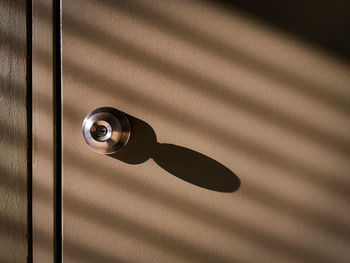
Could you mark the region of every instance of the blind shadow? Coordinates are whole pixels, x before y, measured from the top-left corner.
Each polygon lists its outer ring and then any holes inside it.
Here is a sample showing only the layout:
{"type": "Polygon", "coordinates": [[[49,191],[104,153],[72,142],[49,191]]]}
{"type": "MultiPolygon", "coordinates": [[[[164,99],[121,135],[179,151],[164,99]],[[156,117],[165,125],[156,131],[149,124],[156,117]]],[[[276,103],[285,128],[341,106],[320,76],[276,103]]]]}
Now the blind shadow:
{"type": "Polygon", "coordinates": [[[129,164],[140,164],[151,158],[162,168],[171,174],[187,182],[206,189],[222,192],[235,192],[240,186],[240,180],[232,171],[220,163],[205,155],[190,149],[177,145],[157,142],[156,134],[151,126],[147,123],[130,115],[127,115],[131,126],[131,138],[127,145],[111,156],[116,159],[129,164]]]}
{"type": "MultiPolygon", "coordinates": [[[[153,71],[179,83],[184,84],[182,87],[192,90],[197,90],[209,94],[219,102],[228,106],[238,108],[247,113],[262,119],[267,122],[285,129],[287,131],[299,134],[307,139],[316,143],[325,145],[330,148],[350,156],[350,144],[341,137],[333,134],[331,132],[319,128],[310,122],[304,120],[290,114],[287,114],[282,111],[276,111],[271,105],[263,104],[255,99],[243,95],[230,85],[220,83],[204,75],[189,71],[182,67],[155,54],[149,52],[128,41],[117,36],[109,36],[104,33],[97,27],[83,23],[75,18],[66,16],[65,20],[69,27],[69,31],[75,34],[73,35],[85,40],[89,43],[94,43],[104,49],[109,51],[113,54],[144,66],[153,71]]],[[[71,72],[77,73],[79,70],[72,69],[71,72]]],[[[348,111],[349,104],[347,101],[346,108],[348,111]]],[[[300,86],[296,82],[294,86],[300,86]]],[[[70,63],[70,68],[73,64],[74,63],[70,63]]]]}
{"type": "MultiPolygon", "coordinates": [[[[211,36],[192,28],[181,21],[172,18],[154,10],[142,1],[127,1],[127,5],[124,1],[101,0],[100,2],[109,8],[121,10],[125,13],[134,17],[140,19],[141,23],[149,24],[155,28],[161,30],[166,33],[170,33],[178,38],[188,42],[218,56],[225,61],[233,62],[238,61],[243,68],[247,68],[256,73],[288,85],[280,85],[280,88],[294,90],[300,93],[329,105],[347,113],[349,109],[349,104],[346,98],[337,95],[329,90],[333,89],[322,83],[315,83],[302,76],[288,72],[266,61],[263,61],[255,57],[250,53],[235,46],[229,45],[211,36]]],[[[74,22],[71,17],[66,17],[67,25],[75,27],[74,22]]],[[[311,15],[309,13],[304,19],[309,19],[301,25],[309,24],[311,15]]],[[[230,1],[219,1],[209,0],[209,2],[214,2],[219,5],[230,1]]],[[[79,30],[85,29],[90,31],[91,25],[85,27],[80,25],[79,30]]],[[[325,25],[328,21],[322,21],[318,20],[316,25],[321,24],[325,25]]],[[[228,5],[228,8],[235,10],[236,4],[228,5]]],[[[299,18],[299,12],[294,13],[295,19],[299,18]]],[[[77,32],[74,28],[75,34],[81,34],[84,32],[77,32]]],[[[104,39],[95,37],[96,41],[104,39]]],[[[326,27],[318,26],[320,30],[326,27]]],[[[241,5],[237,5],[237,7],[241,10],[241,5]]],[[[266,5],[267,10],[271,5],[266,5]]],[[[278,25],[278,21],[272,25],[278,25]]],[[[312,36],[312,30],[308,33],[312,36]]],[[[276,13],[280,12],[278,7],[276,13]]],[[[259,5],[264,5],[264,1],[259,5]]],[[[257,2],[253,1],[254,6],[257,2]]],[[[324,37],[328,35],[323,33],[324,37]]],[[[327,5],[332,6],[332,4],[327,5]]]]}
{"type": "MultiPolygon", "coordinates": [[[[185,119],[187,127],[197,132],[201,130],[204,125],[214,133],[217,134],[217,142],[226,146],[231,145],[247,154],[260,158],[261,160],[279,167],[285,170],[293,171],[294,176],[311,177],[316,176],[320,179],[316,183],[320,183],[324,188],[337,194],[341,193],[347,198],[349,195],[348,186],[343,182],[337,181],[335,176],[330,176],[330,174],[314,167],[303,164],[291,159],[290,156],[275,152],[265,148],[243,137],[224,130],[213,129],[206,125],[205,122],[179,109],[174,108],[179,114],[175,114],[171,111],[167,111],[167,115],[175,121],[179,119],[178,115],[182,115],[181,121],[185,119]]],[[[65,60],[66,73],[80,82],[86,84],[86,89],[93,85],[108,96],[122,97],[132,103],[138,102],[143,105],[143,109],[153,113],[157,113],[161,110],[169,109],[169,105],[155,100],[150,96],[134,94],[127,91],[135,88],[122,82],[117,82],[93,70],[91,70],[69,60],[65,60]],[[117,85],[119,89],[113,89],[113,87],[117,85]]],[[[307,128],[309,134],[308,139],[315,140],[323,145],[327,143],[327,148],[332,148],[336,147],[336,152],[340,151],[345,154],[349,154],[349,148],[346,143],[338,138],[334,138],[329,141],[329,137],[325,138],[325,134],[319,134],[320,130],[317,128],[312,131],[307,128]],[[338,141],[333,145],[334,139],[338,141]]],[[[296,119],[289,119],[275,112],[268,110],[271,113],[280,115],[276,123],[287,128],[296,132],[303,130],[303,136],[305,131],[302,123],[297,123],[296,119]]],[[[107,44],[111,42],[113,46],[119,47],[115,49],[120,54],[129,54],[134,51],[126,49],[124,53],[120,51],[124,49],[124,44],[120,47],[116,41],[100,41],[104,38],[99,31],[92,30],[93,34],[88,34],[91,38],[87,36],[86,40],[107,44]]],[[[255,112],[260,114],[266,111],[263,107],[256,105],[257,102],[251,101],[243,104],[253,106],[255,112]]],[[[76,28],[81,30],[73,30],[76,35],[92,26],[80,23],[76,28]]],[[[232,96],[226,99],[237,106],[242,104],[242,97],[236,98],[232,96]]],[[[76,27],[70,17],[66,17],[68,27],[76,27]]],[[[44,50],[40,55],[43,65],[47,63],[44,50]]],[[[148,57],[146,53],[142,52],[139,56],[132,56],[133,59],[148,57]]],[[[177,69],[173,69],[167,76],[171,77],[177,69]]],[[[166,64],[161,63],[158,69],[166,68],[166,64]]],[[[152,68],[152,63],[148,63],[147,67],[152,68]]],[[[46,21],[47,17],[42,17],[43,21],[46,21]]],[[[66,110],[71,105],[65,105],[66,110]]],[[[196,84],[202,88],[204,85],[196,84]]],[[[226,97],[230,94],[225,93],[226,97]]],[[[71,114],[76,112],[72,110],[71,114]]],[[[215,86],[216,91],[218,86],[215,86]]]]}
{"type": "MultiPolygon", "coordinates": [[[[260,1],[232,0],[209,0],[210,3],[222,5],[224,8],[241,11],[254,17],[290,34],[297,36],[300,38],[324,49],[330,53],[348,61],[350,60],[350,35],[348,34],[349,20],[350,2],[346,0],[322,1],[315,0],[301,1],[280,1],[276,0],[260,1]]],[[[208,0],[203,1],[208,3],[208,0]]]]}

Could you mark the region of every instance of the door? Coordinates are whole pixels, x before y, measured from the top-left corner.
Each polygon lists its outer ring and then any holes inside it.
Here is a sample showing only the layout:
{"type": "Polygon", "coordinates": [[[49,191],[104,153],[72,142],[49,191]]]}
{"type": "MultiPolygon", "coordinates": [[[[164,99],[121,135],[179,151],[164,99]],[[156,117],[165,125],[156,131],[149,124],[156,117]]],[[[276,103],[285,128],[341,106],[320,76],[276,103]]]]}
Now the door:
{"type": "Polygon", "coordinates": [[[349,179],[349,118],[350,76],[348,66],[324,53],[239,13],[209,2],[181,1],[120,1],[62,0],[62,9],[62,252],[63,262],[342,262],[350,258],[349,179]],[[124,113],[129,122],[131,135],[128,143],[113,154],[101,154],[90,149],[82,135],[82,124],[89,112],[102,107],[110,107],[124,113]]]}

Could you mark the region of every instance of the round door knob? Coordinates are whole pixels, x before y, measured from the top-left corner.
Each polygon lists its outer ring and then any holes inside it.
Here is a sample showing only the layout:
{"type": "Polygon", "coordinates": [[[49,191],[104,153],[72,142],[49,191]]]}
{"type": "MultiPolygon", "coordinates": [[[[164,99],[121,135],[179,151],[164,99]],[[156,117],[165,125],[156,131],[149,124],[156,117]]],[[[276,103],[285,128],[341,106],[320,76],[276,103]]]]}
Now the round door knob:
{"type": "Polygon", "coordinates": [[[113,108],[109,107],[102,107],[94,110],[88,114],[84,120],[82,127],[82,131],[83,137],[88,146],[93,150],[98,153],[107,154],[112,154],[122,147],[126,145],[130,137],[131,132],[130,129],[130,125],[127,116],[122,112],[113,108]]]}

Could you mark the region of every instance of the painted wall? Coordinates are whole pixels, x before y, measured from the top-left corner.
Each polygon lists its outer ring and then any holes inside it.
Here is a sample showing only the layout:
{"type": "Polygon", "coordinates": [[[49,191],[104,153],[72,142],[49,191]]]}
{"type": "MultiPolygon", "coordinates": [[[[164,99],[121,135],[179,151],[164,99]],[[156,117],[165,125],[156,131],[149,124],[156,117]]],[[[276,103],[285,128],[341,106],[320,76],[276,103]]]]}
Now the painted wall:
{"type": "MultiPolygon", "coordinates": [[[[127,17],[115,16],[116,10],[101,6],[96,9],[103,14],[113,12],[110,20],[92,22],[81,14],[80,19],[105,28],[104,39],[115,40],[113,33],[119,38],[128,37],[126,29],[104,26],[130,22],[134,32],[128,36],[149,36],[148,40],[139,43],[141,38],[126,39],[134,45],[119,45],[118,53],[126,60],[134,59],[135,63],[124,70],[130,73],[130,82],[137,81],[133,74],[138,70],[138,76],[149,77],[154,85],[158,75],[164,83],[175,82],[169,86],[155,85],[154,89],[180,87],[168,72],[176,67],[163,68],[168,64],[158,64],[158,68],[147,63],[150,52],[193,71],[230,87],[226,90],[216,90],[223,101],[235,98],[236,110],[225,109],[215,103],[209,105],[217,106],[213,115],[202,116],[210,123],[210,116],[222,116],[221,112],[231,112],[230,119],[223,125],[229,135],[240,133],[236,139],[215,144],[212,131],[216,128],[213,122],[208,130],[199,122],[198,134],[177,125],[191,128],[189,118],[145,101],[136,95],[118,100],[121,89],[101,94],[101,88],[108,86],[108,68],[101,67],[99,73],[98,64],[84,65],[91,69],[89,80],[99,80],[91,85],[103,84],[96,93],[98,101],[114,103],[152,123],[162,141],[176,143],[206,154],[225,164],[237,174],[242,184],[238,190],[215,210],[207,201],[222,203],[221,195],[198,188],[179,180],[162,170],[154,163],[148,162],[148,168],[155,172],[153,176],[164,181],[153,181],[151,177],[142,177],[143,167],[139,166],[140,173],[92,176],[91,183],[97,180],[101,188],[110,187],[114,191],[118,185],[121,199],[115,198],[114,203],[121,202],[119,217],[107,205],[107,213],[97,214],[93,208],[76,203],[75,210],[86,216],[87,224],[110,228],[106,230],[112,239],[114,231],[120,231],[125,251],[110,249],[124,258],[130,248],[130,254],[124,261],[147,255],[151,258],[153,250],[161,249],[154,261],[172,253],[183,261],[183,257],[202,259],[200,247],[209,252],[213,249],[230,259],[260,259],[271,263],[271,258],[280,256],[291,261],[301,259],[308,261],[315,259],[346,261],[349,250],[349,171],[349,65],[343,61],[339,61],[319,50],[297,41],[285,33],[281,34],[237,14],[201,5],[186,4],[162,7],[156,4],[145,8],[131,4],[119,13],[127,17]],[[235,70],[224,62],[222,43],[230,43],[232,49],[237,51],[235,70]],[[194,226],[187,233],[182,231],[178,242],[170,236],[181,223],[194,226]],[[148,220],[127,222],[120,216],[127,212],[134,220],[149,212],[148,220]],[[190,35],[191,28],[214,36],[201,43],[201,34],[190,35]],[[160,122],[151,111],[157,107],[165,118],[167,122],[160,122]],[[197,249],[190,250],[179,241],[195,244],[197,249]],[[139,52],[134,43],[145,45],[146,52],[139,52]],[[129,209],[127,200],[142,210],[129,209]],[[225,98],[225,94],[242,94],[242,96],[225,98]],[[172,43],[176,56],[167,49],[172,43]],[[166,34],[167,30],[175,35],[175,40],[166,34]],[[131,250],[128,241],[140,250],[131,250]],[[227,243],[211,243],[212,238],[227,243]],[[103,74],[104,78],[98,78],[92,73],[103,74]],[[208,244],[201,236],[208,235],[208,244]],[[176,123],[167,117],[177,117],[176,123]],[[291,121],[280,116],[292,116],[291,121]],[[111,226],[120,228],[111,231],[111,226]],[[109,220],[106,214],[113,214],[109,220]],[[127,228],[117,222],[124,222],[127,228]],[[174,22],[180,21],[178,28],[174,22]],[[230,71],[236,74],[231,78],[230,71]]],[[[0,4],[0,146],[0,262],[25,262],[27,255],[27,158],[25,1],[2,0],[0,4]]],[[[91,45],[98,42],[97,38],[84,39],[84,35],[77,35],[70,47],[75,47],[66,57],[78,58],[74,51],[85,52],[96,51],[102,54],[100,58],[108,60],[112,54],[91,45]],[[86,50],[79,48],[86,44],[86,50]]],[[[210,100],[214,93],[206,92],[206,96],[191,97],[173,90],[157,95],[165,104],[169,102],[169,94],[189,98],[180,105],[184,112],[203,114],[191,103],[210,100]]],[[[92,252],[82,241],[78,246],[69,246],[79,258],[92,252]]],[[[87,113],[67,108],[66,112],[78,124],[87,113]]],[[[126,171],[128,165],[104,160],[100,155],[100,160],[107,163],[107,167],[121,167],[126,171]]],[[[98,258],[114,259],[106,254],[92,251],[98,258]]],[[[85,152],[87,156],[94,162],[96,157],[90,152],[85,152]]],[[[101,239],[101,248],[106,250],[105,240],[101,239]]],[[[90,103],[84,110],[99,105],[90,103]]],[[[70,185],[82,186],[78,180],[70,185]]],[[[88,85],[83,79],[75,82],[88,85]]],[[[108,49],[113,41],[104,43],[108,49]]],[[[86,179],[91,170],[81,176],[86,179]]],[[[192,83],[203,83],[194,78],[192,83]]],[[[147,96],[146,90],[137,90],[147,96]]],[[[172,71],[188,76],[182,71],[172,71]]],[[[90,195],[97,185],[92,185],[90,195]]],[[[77,163],[70,165],[73,171],[77,163]]],[[[73,74],[80,73],[74,68],[73,74]]]]}
{"type": "Polygon", "coordinates": [[[5,0],[0,2],[0,135],[0,228],[0,262],[26,262],[27,258],[27,181],[27,134],[26,99],[26,0],[5,0]]]}
{"type": "Polygon", "coordinates": [[[338,59],[320,47],[261,21],[234,8],[226,8],[203,1],[178,0],[174,1],[148,0],[111,1],[63,0],[62,45],[63,67],[63,254],[64,262],[267,262],[347,262],[350,257],[349,178],[350,132],[349,106],[350,98],[350,67],[343,57],[338,59]],[[81,135],[81,125],[88,112],[100,106],[112,106],[132,116],[132,137],[129,145],[113,157],[97,154],[88,148],[81,135]]]}

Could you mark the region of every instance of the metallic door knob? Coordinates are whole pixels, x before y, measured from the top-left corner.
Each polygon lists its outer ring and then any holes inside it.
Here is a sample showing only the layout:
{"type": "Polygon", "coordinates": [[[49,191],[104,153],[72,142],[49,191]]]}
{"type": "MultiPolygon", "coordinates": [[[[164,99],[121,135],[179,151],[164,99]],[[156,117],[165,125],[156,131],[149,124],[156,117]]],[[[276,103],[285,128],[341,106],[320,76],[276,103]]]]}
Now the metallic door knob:
{"type": "Polygon", "coordinates": [[[122,112],[110,107],[101,107],[103,108],[98,108],[89,113],[84,120],[82,127],[82,133],[85,141],[89,147],[93,150],[98,153],[107,154],[111,154],[115,153],[118,149],[126,145],[130,137],[131,132],[130,129],[130,125],[127,116],[122,112]]]}

